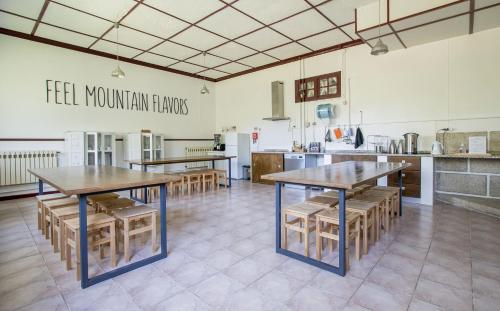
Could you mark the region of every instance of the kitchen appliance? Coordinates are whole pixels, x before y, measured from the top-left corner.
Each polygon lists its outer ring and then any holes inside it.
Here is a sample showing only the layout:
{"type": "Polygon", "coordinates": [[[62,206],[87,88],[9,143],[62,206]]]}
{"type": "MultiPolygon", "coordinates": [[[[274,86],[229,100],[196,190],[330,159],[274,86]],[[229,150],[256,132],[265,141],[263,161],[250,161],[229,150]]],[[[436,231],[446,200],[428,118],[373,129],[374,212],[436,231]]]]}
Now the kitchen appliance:
{"type": "Polygon", "coordinates": [[[320,152],[321,150],[321,142],[311,142],[309,145],[308,151],[311,152],[320,152]]]}
{"type": "MultiPolygon", "coordinates": [[[[235,179],[243,179],[243,166],[247,166],[250,165],[250,134],[233,132],[229,132],[224,135],[225,147],[225,156],[235,156],[236,158],[231,158],[231,174],[230,178],[235,179]]],[[[215,169],[221,169],[226,170],[227,161],[215,161],[215,169]]]]}
{"type": "Polygon", "coordinates": [[[331,119],[335,117],[334,108],[335,107],[331,104],[321,104],[316,107],[316,114],[319,119],[331,119]]]}
{"type": "Polygon", "coordinates": [[[288,120],[291,118],[284,116],[284,86],[283,81],[274,81],[271,83],[272,101],[272,117],[263,118],[263,120],[273,121],[288,120]]]}
{"type": "Polygon", "coordinates": [[[419,134],[415,133],[407,133],[403,135],[405,142],[404,140],[405,149],[406,147],[406,152],[404,153],[411,154],[417,154],[417,142],[419,134]]]}
{"type": "Polygon", "coordinates": [[[378,135],[369,135],[367,138],[367,142],[369,145],[373,145],[373,150],[378,153],[383,153],[387,151],[388,149],[389,140],[390,140],[388,136],[378,135]]]}
{"type": "Polygon", "coordinates": [[[397,152],[397,147],[396,142],[395,140],[391,140],[391,144],[390,142],[388,153],[391,154],[396,154],[397,152]]]}
{"type": "Polygon", "coordinates": [[[213,150],[216,151],[224,151],[225,149],[225,145],[222,140],[222,135],[220,134],[214,134],[214,145],[213,150]]]}
{"type": "MultiPolygon", "coordinates": [[[[303,169],[306,167],[306,159],[305,154],[301,153],[286,153],[284,156],[284,170],[286,171],[290,171],[294,170],[303,169]]],[[[285,187],[290,188],[301,189],[305,189],[305,186],[301,185],[285,184],[285,187]]]]}
{"type": "Polygon", "coordinates": [[[400,139],[397,146],[397,153],[399,154],[403,154],[407,151],[404,148],[404,140],[400,139]]]}
{"type": "Polygon", "coordinates": [[[442,143],[438,141],[434,141],[432,145],[432,149],[431,153],[434,155],[438,155],[443,154],[443,145],[442,143]]]}

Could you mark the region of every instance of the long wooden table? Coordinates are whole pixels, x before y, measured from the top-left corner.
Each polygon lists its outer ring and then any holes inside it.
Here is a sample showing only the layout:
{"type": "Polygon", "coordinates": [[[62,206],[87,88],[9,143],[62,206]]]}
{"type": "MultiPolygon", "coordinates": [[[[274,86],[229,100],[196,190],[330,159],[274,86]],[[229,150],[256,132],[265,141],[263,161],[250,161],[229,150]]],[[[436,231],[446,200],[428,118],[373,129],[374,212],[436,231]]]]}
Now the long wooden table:
{"type": "MultiPolygon", "coordinates": [[[[402,170],[412,165],[411,164],[395,163],[384,163],[365,161],[349,161],[313,168],[309,168],[264,175],[260,177],[263,179],[275,181],[276,234],[276,252],[343,276],[345,275],[345,196],[346,190],[355,188],[361,185],[393,173],[398,173],[400,192],[400,197],[402,194],[402,170]],[[339,194],[339,266],[334,266],[329,264],[288,250],[281,247],[281,192],[283,184],[295,184],[309,186],[316,186],[325,188],[338,190],[339,194]]],[[[402,200],[400,200],[400,216],[402,212],[402,200]]]]}
{"type": "MultiPolygon", "coordinates": [[[[236,158],[236,156],[206,156],[197,156],[175,157],[171,157],[159,159],[151,160],[126,160],[129,164],[129,168],[132,169],[134,165],[142,166],[142,169],[145,173],[147,170],[147,166],[162,165],[175,164],[190,163],[201,162],[205,162],[212,161],[212,168],[215,168],[215,161],[221,161],[228,160],[228,187],[230,188],[232,184],[231,181],[231,159],[236,158]]],[[[144,189],[144,202],[148,202],[147,193],[147,189],[144,189]]]]}
{"type": "Polygon", "coordinates": [[[87,217],[79,217],[80,224],[81,270],[81,287],[84,288],[106,280],[156,261],[167,257],[167,234],[166,203],[167,197],[166,184],[180,180],[178,176],[135,171],[123,168],[104,166],[86,166],[82,167],[67,167],[36,169],[27,170],[39,179],[39,194],[43,194],[43,186],[44,182],[50,185],[66,195],[77,195],[79,199],[79,211],[80,215],[87,215],[87,195],[141,188],[147,186],[160,186],[160,220],[161,250],[160,254],[138,261],[91,278],[88,277],[88,255],[87,232],[87,217]]]}

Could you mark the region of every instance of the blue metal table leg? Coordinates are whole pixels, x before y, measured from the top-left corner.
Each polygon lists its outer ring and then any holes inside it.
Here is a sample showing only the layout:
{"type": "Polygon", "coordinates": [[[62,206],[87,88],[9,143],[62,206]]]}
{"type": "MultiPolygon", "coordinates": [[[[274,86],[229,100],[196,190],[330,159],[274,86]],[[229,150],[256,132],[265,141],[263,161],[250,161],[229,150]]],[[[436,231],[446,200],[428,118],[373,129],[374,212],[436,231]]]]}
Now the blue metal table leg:
{"type": "Polygon", "coordinates": [[[281,247],[281,213],[281,183],[277,182],[275,184],[275,206],[276,210],[275,214],[276,220],[275,218],[276,226],[276,252],[278,252],[281,247]]]}
{"type": "Polygon", "coordinates": [[[81,285],[82,288],[85,288],[89,286],[88,271],[88,253],[87,230],[87,202],[85,193],[78,196],[79,200],[79,215],[80,213],[79,222],[80,227],[79,229],[80,249],[81,285]]]}
{"type": "Polygon", "coordinates": [[[401,218],[402,214],[402,196],[403,198],[402,189],[403,185],[402,174],[402,170],[398,171],[398,180],[400,196],[399,205],[399,215],[401,218]]]}
{"type": "Polygon", "coordinates": [[[346,241],[345,230],[346,223],[345,210],[345,189],[339,189],[339,246],[339,275],[345,276],[345,252],[346,250],[345,245],[346,241]]]}
{"type": "Polygon", "coordinates": [[[160,185],[160,233],[161,239],[160,243],[161,247],[161,254],[165,259],[167,256],[167,212],[166,208],[167,204],[167,188],[165,184],[160,185]]]}
{"type": "Polygon", "coordinates": [[[228,186],[230,189],[232,185],[231,170],[231,159],[228,159],[228,186]]]}
{"type": "MultiPolygon", "coordinates": [[[[129,196],[131,200],[133,197],[133,191],[131,188],[129,191],[129,196]]],[[[133,167],[132,163],[129,163],[129,168],[131,171],[133,167]]]]}
{"type": "MultiPolygon", "coordinates": [[[[145,204],[149,203],[148,202],[147,186],[144,186],[143,192],[144,191],[143,199],[145,204]]],[[[147,165],[143,165],[143,171],[146,172],[147,172],[147,165]]]]}
{"type": "Polygon", "coordinates": [[[38,193],[39,195],[43,195],[43,181],[44,180],[40,179],[38,181],[38,193]]]}
{"type": "Polygon", "coordinates": [[[215,160],[213,160],[211,161],[212,165],[212,169],[215,169],[215,160]]]}

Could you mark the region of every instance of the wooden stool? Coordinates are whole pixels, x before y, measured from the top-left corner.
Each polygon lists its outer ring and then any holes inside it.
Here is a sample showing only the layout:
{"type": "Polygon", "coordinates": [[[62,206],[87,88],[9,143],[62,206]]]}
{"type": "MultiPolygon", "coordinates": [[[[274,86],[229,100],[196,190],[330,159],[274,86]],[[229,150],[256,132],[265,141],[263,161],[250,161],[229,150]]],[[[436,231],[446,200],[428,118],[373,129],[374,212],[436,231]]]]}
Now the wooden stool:
{"type": "Polygon", "coordinates": [[[217,189],[221,188],[220,187],[220,180],[222,177],[224,186],[226,189],[228,184],[227,174],[226,170],[216,170],[218,169],[214,170],[215,174],[215,181],[217,189]]]}
{"type": "Polygon", "coordinates": [[[355,196],[354,199],[378,204],[377,205],[376,212],[376,239],[379,240],[380,236],[380,230],[382,229],[386,232],[388,231],[389,221],[389,200],[387,196],[370,193],[365,192],[363,194],[355,196]]]}
{"type": "MultiPolygon", "coordinates": [[[[337,198],[338,200],[339,195],[338,191],[333,190],[331,191],[325,192],[321,192],[318,196],[326,197],[337,198]]],[[[345,194],[345,198],[348,199],[352,197],[353,197],[353,193],[348,190],[345,194]]]]}
{"type": "Polygon", "coordinates": [[[206,187],[210,188],[213,192],[215,188],[215,172],[212,170],[206,170],[201,173],[202,179],[202,191],[205,192],[206,192],[206,187]]]}
{"type": "Polygon", "coordinates": [[[282,215],[281,226],[283,242],[283,248],[287,249],[287,238],[288,230],[291,230],[297,232],[299,237],[299,241],[302,242],[302,235],[304,235],[304,255],[309,257],[309,233],[315,230],[314,220],[313,216],[317,213],[323,210],[323,207],[314,204],[302,203],[298,203],[300,204],[295,204],[282,209],[282,215]],[[296,217],[295,219],[288,221],[288,216],[296,217]],[[298,226],[296,225],[298,222],[298,226]]]}
{"type": "Polygon", "coordinates": [[[392,208],[390,212],[391,219],[397,216],[399,216],[399,212],[400,200],[401,200],[400,195],[400,191],[399,187],[381,186],[376,186],[372,188],[370,188],[370,190],[377,191],[381,191],[386,192],[392,195],[392,208]]]}
{"type": "Polygon", "coordinates": [[[194,188],[199,189],[201,186],[201,173],[196,171],[193,172],[185,173],[182,175],[185,179],[187,182],[187,188],[188,196],[190,196],[192,190],[193,192],[194,188]]]}
{"type": "Polygon", "coordinates": [[[334,206],[339,203],[338,198],[339,197],[329,196],[317,196],[309,198],[308,198],[305,203],[314,204],[324,208],[329,208],[334,206]]]}
{"type": "MultiPolygon", "coordinates": [[[[88,245],[92,247],[96,245],[99,246],[100,259],[104,258],[104,252],[103,245],[110,243],[111,263],[114,268],[117,264],[116,259],[116,249],[115,222],[115,218],[104,213],[100,213],[87,216],[87,227],[88,233],[92,234],[92,231],[98,231],[100,232],[109,230],[109,235],[102,237],[100,233],[97,235],[100,239],[89,241],[88,245]]],[[[66,253],[66,266],[67,270],[71,270],[71,248],[74,248],[76,253],[76,262],[77,267],[76,272],[77,280],[80,280],[80,251],[79,218],[74,218],[63,221],[66,231],[65,235],[66,243],[65,249],[66,253]]]]}
{"type": "Polygon", "coordinates": [[[53,245],[54,241],[52,237],[53,236],[52,227],[50,224],[51,218],[51,210],[68,206],[78,204],[79,200],[76,198],[67,197],[62,199],[56,199],[48,201],[42,202],[42,212],[43,222],[42,227],[43,225],[42,231],[45,232],[45,238],[49,240],[49,233],[50,231],[51,244],[53,245]]]}
{"type": "MultiPolygon", "coordinates": [[[[65,259],[65,236],[64,221],[68,219],[74,218],[79,216],[79,204],[71,205],[71,206],[54,209],[51,210],[51,219],[52,233],[54,237],[54,252],[60,251],[61,262],[65,259]]],[[[89,205],[86,212],[91,215],[93,211],[89,205]]]]}
{"type": "Polygon", "coordinates": [[[42,230],[42,233],[45,234],[43,223],[42,207],[42,203],[46,201],[49,201],[57,199],[67,198],[68,196],[62,193],[53,193],[55,194],[50,194],[40,195],[36,196],[37,204],[37,220],[38,230],[42,230]]]}
{"type": "MultiPolygon", "coordinates": [[[[157,249],[156,240],[156,216],[157,210],[151,207],[143,205],[132,207],[124,209],[115,210],[113,214],[115,218],[123,223],[124,249],[125,262],[129,262],[130,258],[129,249],[129,243],[131,237],[141,233],[146,233],[147,231],[151,231],[152,245],[152,249],[154,253],[157,249]],[[143,226],[139,228],[134,228],[131,224],[136,221],[140,221],[143,225],[143,226]],[[150,218],[150,225],[146,225],[146,220],[150,218]]],[[[144,235],[144,241],[146,236],[144,235]]]]}
{"type": "MultiPolygon", "coordinates": [[[[330,245],[330,250],[333,251],[333,241],[339,241],[339,213],[338,209],[324,209],[316,214],[316,254],[317,260],[321,260],[323,247],[322,242],[323,238],[329,239],[330,245]]],[[[346,238],[345,243],[346,254],[345,258],[346,262],[346,267],[348,270],[350,265],[349,256],[350,240],[355,240],[355,256],[358,261],[360,258],[360,218],[358,214],[346,211],[346,219],[345,234],[346,238]]]]}
{"type": "Polygon", "coordinates": [[[115,193],[105,193],[101,194],[91,195],[87,196],[87,203],[93,207],[95,212],[97,213],[99,212],[98,208],[98,203],[103,201],[115,199],[119,197],[119,195],[115,193]]]}
{"type": "MultiPolygon", "coordinates": [[[[372,202],[361,201],[352,199],[346,201],[346,211],[358,214],[360,217],[360,227],[362,232],[363,248],[364,254],[368,254],[368,232],[370,229],[370,236],[371,244],[374,244],[375,240],[376,232],[376,212],[377,204],[372,202]]],[[[338,205],[335,207],[338,208],[338,205]]]]}
{"type": "Polygon", "coordinates": [[[169,182],[168,186],[168,190],[171,196],[173,197],[176,193],[180,195],[179,196],[184,195],[184,189],[185,181],[187,181],[187,180],[186,176],[180,173],[175,173],[177,174],[169,174],[172,175],[178,176],[182,179],[180,181],[176,181],[176,182],[173,181],[169,182]]]}
{"type": "Polygon", "coordinates": [[[384,223],[388,230],[390,229],[391,219],[391,211],[393,210],[394,200],[392,192],[388,191],[374,190],[370,189],[363,192],[364,195],[371,196],[377,196],[384,197],[386,201],[386,205],[384,211],[385,216],[384,217],[385,220],[384,223]]]}
{"type": "Polygon", "coordinates": [[[98,202],[97,204],[100,211],[109,215],[112,215],[115,210],[118,209],[133,207],[135,205],[135,201],[127,198],[118,198],[116,199],[109,200],[98,202]]]}

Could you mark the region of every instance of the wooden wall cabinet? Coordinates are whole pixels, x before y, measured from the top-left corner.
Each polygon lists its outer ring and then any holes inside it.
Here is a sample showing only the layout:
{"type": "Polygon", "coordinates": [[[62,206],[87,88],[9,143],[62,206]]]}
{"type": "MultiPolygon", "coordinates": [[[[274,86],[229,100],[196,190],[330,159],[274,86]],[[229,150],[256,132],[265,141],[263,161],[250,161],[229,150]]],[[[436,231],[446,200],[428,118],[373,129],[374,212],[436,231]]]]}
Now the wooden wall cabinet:
{"type": "Polygon", "coordinates": [[[274,184],[274,182],[266,180],[262,180],[260,176],[267,174],[280,172],[284,172],[284,155],[279,153],[252,153],[252,182],[256,183],[269,184],[274,184]]]}

